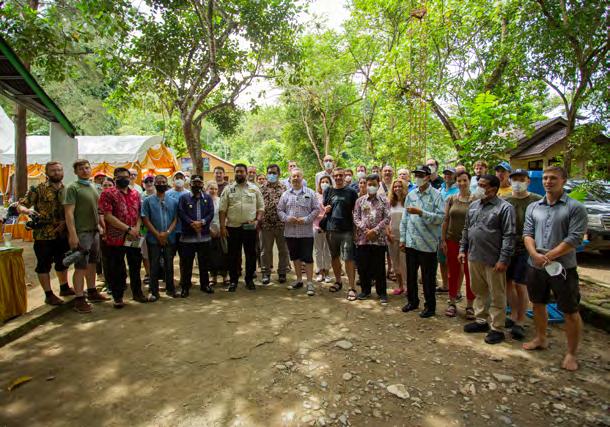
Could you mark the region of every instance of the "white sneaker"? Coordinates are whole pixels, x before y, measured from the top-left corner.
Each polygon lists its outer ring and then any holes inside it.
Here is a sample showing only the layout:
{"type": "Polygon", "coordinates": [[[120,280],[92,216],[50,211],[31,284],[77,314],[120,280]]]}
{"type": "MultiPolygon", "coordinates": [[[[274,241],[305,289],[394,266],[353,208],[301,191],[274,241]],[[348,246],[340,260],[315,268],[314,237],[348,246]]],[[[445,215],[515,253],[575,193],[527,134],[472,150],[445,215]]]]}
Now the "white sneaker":
{"type": "Polygon", "coordinates": [[[321,274],[319,274],[317,275],[315,280],[318,282],[323,282],[324,280],[324,276],[321,274]]]}
{"type": "Polygon", "coordinates": [[[306,292],[308,296],[312,296],[315,295],[315,288],[313,283],[309,282],[307,284],[307,290],[306,292]]]}
{"type": "Polygon", "coordinates": [[[325,283],[329,283],[333,282],[333,278],[329,277],[331,276],[326,276],[324,280],[325,283]]]}

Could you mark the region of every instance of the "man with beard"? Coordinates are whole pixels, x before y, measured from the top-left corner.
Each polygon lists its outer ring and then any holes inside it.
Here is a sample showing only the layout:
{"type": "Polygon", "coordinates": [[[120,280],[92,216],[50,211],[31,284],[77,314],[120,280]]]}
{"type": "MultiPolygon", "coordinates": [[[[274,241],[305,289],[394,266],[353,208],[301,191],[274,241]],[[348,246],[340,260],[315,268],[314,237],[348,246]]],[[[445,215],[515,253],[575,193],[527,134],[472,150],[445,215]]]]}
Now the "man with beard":
{"type": "Polygon", "coordinates": [[[230,278],[229,292],[236,292],[240,269],[242,247],[245,253],[246,268],[245,275],[246,290],[255,290],[254,277],[256,266],[256,236],[264,211],[263,197],[257,186],[246,181],[247,168],[245,164],[239,163],[234,166],[235,182],[224,189],[221,196],[219,210],[220,228],[221,236],[228,239],[229,272],[230,278]]]}
{"type": "Polygon", "coordinates": [[[69,250],[63,206],[61,200],[64,187],[62,182],[64,173],[62,164],[58,162],[48,162],[45,166],[45,173],[48,180],[29,190],[25,197],[21,199],[17,208],[20,214],[27,214],[34,222],[35,226],[33,231],[34,247],[37,263],[35,270],[41,285],[45,293],[45,303],[51,305],[58,305],[63,304],[63,300],[55,295],[51,288],[50,271],[53,263],[60,286],[60,296],[67,296],[74,295],[74,291],[68,285],[67,267],[64,266],[62,260],[65,252],[69,250]]]}

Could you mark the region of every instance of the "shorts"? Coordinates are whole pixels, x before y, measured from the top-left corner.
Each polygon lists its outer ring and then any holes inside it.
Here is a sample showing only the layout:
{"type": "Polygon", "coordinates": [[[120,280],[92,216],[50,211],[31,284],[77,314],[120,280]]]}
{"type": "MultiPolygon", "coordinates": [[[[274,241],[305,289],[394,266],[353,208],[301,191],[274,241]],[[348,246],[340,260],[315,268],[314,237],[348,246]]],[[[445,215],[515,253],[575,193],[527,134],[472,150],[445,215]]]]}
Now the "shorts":
{"type": "Polygon", "coordinates": [[[355,257],[355,247],[353,239],[353,232],[349,231],[327,231],[326,236],[330,252],[333,259],[340,257],[345,261],[354,261],[355,257]]]}
{"type": "Polygon", "coordinates": [[[293,261],[300,261],[307,264],[313,264],[313,253],[314,239],[313,237],[309,238],[297,238],[285,237],[286,244],[288,248],[290,260],[293,261]]]}
{"type": "Polygon", "coordinates": [[[529,256],[526,252],[521,254],[517,254],[512,257],[506,273],[507,279],[511,280],[515,283],[520,284],[526,284],[528,267],[528,262],[529,256]]]}
{"type": "Polygon", "coordinates": [[[95,264],[98,262],[100,253],[100,245],[99,234],[96,230],[91,232],[86,232],[78,233],[79,243],[79,247],[84,250],[89,252],[74,263],[75,269],[82,270],[87,269],[88,264],[95,264]]]}
{"type": "Polygon", "coordinates": [[[69,251],[69,246],[67,238],[57,238],[52,240],[35,240],[33,247],[37,262],[35,272],[39,274],[48,274],[51,270],[52,265],[54,263],[55,271],[60,272],[65,271],[68,267],[63,266],[63,260],[65,253],[69,251]]]}
{"type": "Polygon", "coordinates": [[[578,313],[580,300],[579,287],[579,279],[576,267],[570,269],[566,269],[566,278],[564,279],[562,275],[552,277],[543,269],[538,269],[528,265],[527,276],[527,286],[530,299],[533,304],[548,304],[550,299],[550,293],[553,292],[559,310],[567,314],[578,313]]]}

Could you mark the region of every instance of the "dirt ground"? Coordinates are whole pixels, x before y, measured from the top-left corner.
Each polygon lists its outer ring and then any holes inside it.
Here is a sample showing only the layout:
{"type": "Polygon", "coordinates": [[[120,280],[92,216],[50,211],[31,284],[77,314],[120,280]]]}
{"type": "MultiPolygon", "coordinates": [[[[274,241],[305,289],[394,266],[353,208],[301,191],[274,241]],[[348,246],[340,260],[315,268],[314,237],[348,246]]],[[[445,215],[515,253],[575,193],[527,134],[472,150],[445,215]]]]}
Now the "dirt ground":
{"type": "Polygon", "coordinates": [[[376,300],[351,303],[323,288],[312,298],[299,291],[289,291],[277,284],[247,292],[241,283],[236,294],[218,290],[212,297],[194,289],[189,299],[163,299],[155,304],[130,303],[124,310],[116,310],[108,303],[97,304],[91,315],[80,315],[69,310],[0,350],[0,425],[27,426],[295,426],[299,425],[408,426],[487,426],[610,425],[610,370],[609,335],[586,325],[582,347],[580,372],[570,373],[558,369],[565,348],[562,327],[552,326],[549,351],[528,353],[520,349],[520,343],[511,341],[495,346],[484,345],[482,335],[466,336],[462,331],[464,318],[448,319],[443,314],[446,296],[438,296],[439,313],[435,318],[422,320],[414,313],[401,313],[402,297],[391,297],[389,306],[381,307],[376,300]],[[31,376],[32,380],[8,392],[7,385],[20,376],[31,376]]]}

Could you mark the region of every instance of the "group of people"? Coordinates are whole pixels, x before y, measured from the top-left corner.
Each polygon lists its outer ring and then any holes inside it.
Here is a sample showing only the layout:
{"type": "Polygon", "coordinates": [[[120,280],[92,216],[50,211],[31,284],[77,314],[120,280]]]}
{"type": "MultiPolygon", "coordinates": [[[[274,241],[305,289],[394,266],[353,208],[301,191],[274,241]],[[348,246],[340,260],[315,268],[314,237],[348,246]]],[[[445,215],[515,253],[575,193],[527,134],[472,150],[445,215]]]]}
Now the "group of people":
{"type": "Polygon", "coordinates": [[[201,291],[212,294],[219,275],[228,292],[235,292],[242,272],[247,290],[255,291],[256,267],[260,265],[262,285],[270,285],[275,246],[278,258],[275,270],[278,282],[285,284],[292,260],[296,280],[288,285],[288,290],[302,289],[312,297],[321,283],[330,283],[329,292],[342,291],[344,271],[347,277],[347,299],[351,301],[371,299],[373,285],[381,305],[388,304],[388,277],[398,284],[391,294],[407,296],[402,311],[406,313],[420,309],[419,284],[421,279],[424,304],[419,316],[424,319],[436,315],[437,293],[449,292],[445,316],[456,317],[463,281],[466,289],[465,333],[484,333],[487,344],[502,343],[507,327],[514,339],[525,339],[524,317],[530,300],[534,305],[535,337],[522,346],[527,350],[546,349],[547,306],[552,292],[565,317],[568,348],[562,367],[571,370],[577,369],[576,353],[582,325],[578,311],[579,297],[575,249],[581,242],[588,222],[585,206],[567,196],[563,188],[568,176],[560,166],[550,166],[543,171],[544,197],[528,192],[528,172],[501,161],[490,175],[485,161],[476,161],[472,177],[463,165],[441,169],[434,158],[411,170],[399,169],[395,175],[392,166],[350,169],[337,167],[332,155],[323,157],[324,168],[309,186],[295,161],[288,162],[288,176],[283,180],[279,164],[268,165],[263,176],[254,166],[234,165],[235,182],[229,183],[221,166],[214,169],[214,180],[206,183],[201,175],[178,172],[172,177],[172,188],[165,175],[145,176],[142,189],[136,182],[137,171],[118,167],[111,178],[100,173],[91,180],[91,166],[87,160],[77,160],[72,168],[79,179],[63,188],[63,166],[56,161],[46,164],[47,182],[32,188],[19,204],[20,212],[40,218],[34,232],[38,276],[49,304],[64,303],[51,289],[49,274],[53,263],[60,283],[60,296],[75,295],[75,310],[84,314],[92,310],[90,303],[109,299],[95,287],[96,272],[101,269],[115,308],[123,308],[127,277],[127,261],[132,298],[141,303],[159,300],[159,280],[163,280],[168,297],[188,297],[196,257],[201,291]],[[72,289],[68,284],[65,251],[77,252],[72,289]],[[140,275],[143,259],[149,282],[149,296],[145,296],[140,275]],[[178,254],[180,267],[179,294],[174,283],[174,257],[178,254]],[[439,265],[443,284],[436,286],[439,265]]]}

